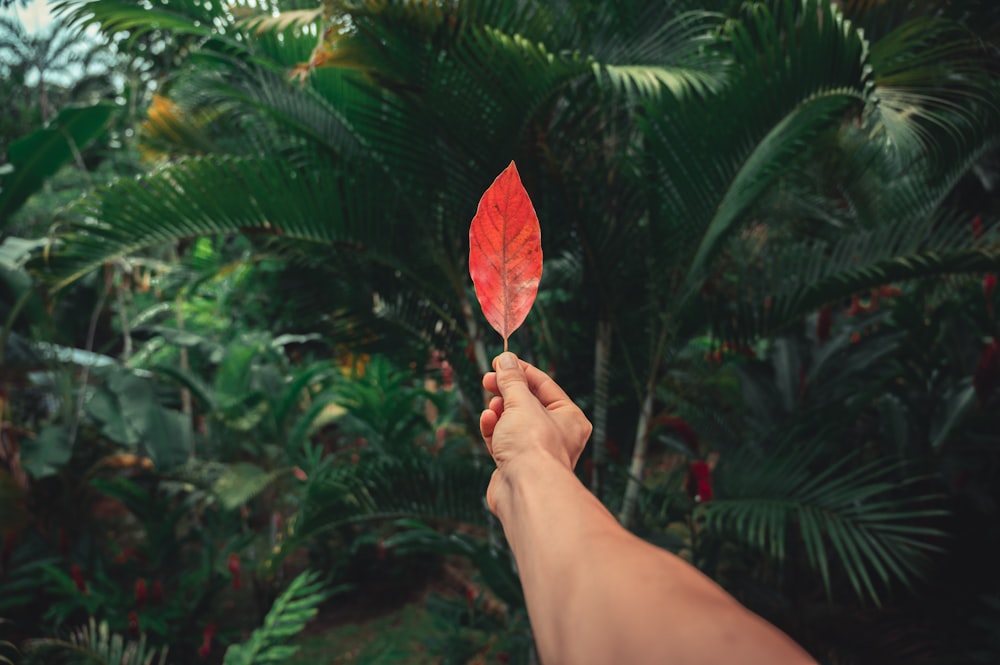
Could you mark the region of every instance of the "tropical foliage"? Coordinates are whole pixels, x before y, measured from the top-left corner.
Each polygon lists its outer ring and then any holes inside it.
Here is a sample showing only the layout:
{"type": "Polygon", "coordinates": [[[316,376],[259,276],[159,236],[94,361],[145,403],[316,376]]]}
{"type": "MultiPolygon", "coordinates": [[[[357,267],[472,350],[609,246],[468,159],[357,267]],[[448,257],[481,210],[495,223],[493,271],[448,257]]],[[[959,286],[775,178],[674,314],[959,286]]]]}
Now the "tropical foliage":
{"type": "MultiPolygon", "coordinates": [[[[143,171],[98,183],[56,218],[49,238],[5,241],[3,351],[46,380],[21,375],[3,428],[10,501],[30,506],[36,519],[62,502],[83,515],[109,500],[140,529],[121,527],[113,544],[81,540],[60,552],[57,522],[18,540],[0,583],[15,591],[43,578],[53,585],[59,624],[97,614],[127,632],[133,579],[205,579],[205,594],[179,596],[143,614],[142,630],[193,655],[248,560],[261,617],[302,555],[344,584],[371,566],[404,571],[426,556],[464,558],[504,607],[496,631],[523,630],[523,603],[501,538],[481,502],[490,467],[476,439],[480,376],[500,346],[478,316],[467,272],[467,229],[481,192],[513,158],[539,213],[545,262],[538,302],[510,348],[551,372],[588,411],[596,426],[580,475],[630,529],[688,558],[827,662],[944,662],[947,653],[989,658],[990,606],[1000,590],[973,578],[996,549],[999,353],[996,315],[1000,244],[994,188],[1000,120],[996,82],[998,9],[990,1],[891,2],[803,0],[636,2],[358,1],[325,3],[61,0],[56,11],[72,29],[96,27],[133,66],[127,109],[108,125],[141,155],[143,171]],[[148,559],[122,571],[101,561],[135,538],[148,559]],[[949,613],[960,590],[976,589],[983,602],[949,613]],[[59,324],[73,302],[84,303],[73,334],[59,324]],[[176,569],[148,558],[165,546],[178,552],[176,569]]],[[[55,170],[26,163],[14,148],[73,132],[73,119],[100,108],[64,110],[49,128],[11,145],[0,201],[14,212],[31,193],[8,194],[8,182],[43,182],[55,170]]],[[[529,659],[529,642],[511,637],[515,658],[529,659]]]]}

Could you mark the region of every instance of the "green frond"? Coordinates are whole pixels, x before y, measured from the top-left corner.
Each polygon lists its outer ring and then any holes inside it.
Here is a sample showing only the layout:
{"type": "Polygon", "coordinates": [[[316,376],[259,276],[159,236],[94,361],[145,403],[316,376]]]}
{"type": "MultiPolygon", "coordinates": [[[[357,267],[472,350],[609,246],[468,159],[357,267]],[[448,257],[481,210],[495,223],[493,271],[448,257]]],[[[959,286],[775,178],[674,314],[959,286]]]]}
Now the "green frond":
{"type": "Polygon", "coordinates": [[[301,632],[310,620],[316,616],[319,606],[329,595],[319,574],[308,569],[298,575],[275,601],[265,618],[262,626],[254,631],[245,643],[231,645],[226,651],[223,661],[224,665],[276,665],[285,662],[297,653],[299,647],[287,643],[301,632]]]}
{"type": "Polygon", "coordinates": [[[271,159],[212,157],[188,159],[137,179],[122,179],[98,190],[80,204],[80,211],[91,220],[72,229],[48,262],[61,287],[108,260],[182,238],[237,233],[270,235],[326,248],[332,259],[340,249],[350,257],[361,255],[375,261],[390,260],[397,225],[393,219],[379,224],[389,193],[358,185],[363,176],[360,169],[348,175],[328,164],[317,164],[312,169],[271,159]]]}
{"type": "Polygon", "coordinates": [[[719,94],[705,101],[687,100],[682,104],[668,97],[647,105],[640,126],[648,142],[649,157],[642,169],[649,177],[657,219],[650,239],[655,245],[661,261],[673,264],[685,263],[687,285],[692,288],[702,277],[706,265],[768,187],[798,159],[802,158],[815,137],[834,128],[852,107],[863,108],[871,86],[866,45],[854,29],[827,3],[807,1],[780,3],[781,14],[774,15],[762,5],[753,5],[742,20],[727,22],[725,34],[735,58],[731,83],[719,94]],[[737,124],[731,121],[733,114],[741,119],[737,124]]]}
{"type": "MultiPolygon", "coordinates": [[[[349,120],[352,106],[358,98],[358,94],[343,86],[336,89],[343,97],[325,98],[310,85],[300,85],[288,79],[287,72],[278,67],[262,65],[256,60],[251,62],[224,52],[203,52],[195,58],[190,73],[172,88],[172,97],[183,109],[199,115],[210,114],[234,151],[243,154],[281,154],[288,158],[302,159],[298,152],[311,153],[321,149],[345,159],[371,159],[370,148],[366,147],[349,120]],[[240,142],[232,142],[233,130],[239,131],[240,142]]],[[[352,77],[351,72],[342,72],[344,77],[352,77]]]]}
{"type": "Polygon", "coordinates": [[[68,640],[50,639],[41,639],[29,640],[25,646],[25,654],[32,663],[36,658],[47,665],[165,665],[168,651],[166,647],[149,649],[143,634],[138,641],[127,640],[119,634],[111,632],[106,622],[97,622],[92,616],[88,624],[73,631],[68,640]]]}
{"type": "MultiPolygon", "coordinates": [[[[722,15],[706,12],[687,12],[674,17],[657,15],[644,18],[640,27],[644,32],[637,35],[622,31],[612,33],[616,39],[596,46],[596,52],[589,55],[599,82],[610,86],[612,90],[636,98],[654,98],[666,90],[676,96],[717,92],[724,86],[727,74],[727,63],[718,47],[717,36],[723,20],[722,15]],[[626,34],[629,39],[620,41],[626,34]]],[[[659,13],[671,10],[665,3],[659,13]]]]}
{"type": "Polygon", "coordinates": [[[936,216],[919,223],[906,219],[878,228],[849,233],[832,242],[818,240],[772,243],[760,254],[743,253],[734,278],[740,286],[736,300],[706,302],[708,319],[714,322],[715,334],[724,339],[744,341],[779,331],[825,305],[844,300],[867,289],[897,283],[946,275],[977,274],[1000,271],[1000,241],[995,230],[988,230],[981,239],[975,238],[967,221],[950,216],[936,216]]]}
{"type": "Polygon", "coordinates": [[[323,18],[324,10],[322,6],[317,8],[281,11],[275,15],[269,14],[258,14],[247,16],[238,20],[236,24],[258,35],[267,32],[283,32],[290,29],[301,28],[312,25],[323,18]]]}
{"type": "Polygon", "coordinates": [[[480,455],[445,455],[434,457],[416,453],[400,458],[381,457],[363,461],[359,464],[335,467],[323,477],[310,482],[305,502],[306,511],[296,525],[296,537],[315,537],[345,525],[405,518],[484,525],[487,517],[484,501],[485,491],[494,468],[492,462],[480,455]]]}
{"type": "Polygon", "coordinates": [[[706,228],[688,271],[688,285],[698,279],[711,257],[718,251],[723,240],[741,220],[742,215],[755,203],[767,187],[794,156],[816,135],[830,126],[830,122],[859,97],[855,92],[843,90],[823,93],[806,100],[782,119],[760,140],[735,173],[706,228]]]}
{"type": "Polygon", "coordinates": [[[221,14],[221,5],[216,3],[202,3],[191,0],[172,1],[169,5],[161,3],[157,6],[148,6],[134,0],[60,0],[52,5],[52,12],[57,16],[66,20],[70,26],[82,29],[95,25],[107,34],[128,30],[133,38],[155,30],[167,30],[173,33],[202,37],[212,37],[215,17],[221,14]]]}
{"type": "Polygon", "coordinates": [[[928,152],[935,153],[941,140],[963,132],[965,125],[981,123],[984,115],[995,111],[999,102],[989,73],[990,62],[979,41],[965,28],[956,22],[936,16],[921,16],[903,22],[871,45],[871,62],[875,77],[875,95],[877,102],[868,121],[876,123],[872,133],[884,141],[903,163],[928,152]]]}
{"type": "Polygon", "coordinates": [[[947,513],[934,505],[938,497],[917,488],[924,479],[898,480],[899,466],[878,462],[857,465],[850,457],[816,469],[817,453],[805,446],[786,444],[781,454],[758,455],[748,449],[720,462],[718,480],[719,498],[700,507],[706,530],[737,539],[783,565],[792,538],[804,550],[808,566],[820,574],[827,596],[832,595],[832,580],[843,575],[859,598],[868,598],[878,605],[886,587],[896,582],[908,585],[921,577],[926,556],[940,548],[936,543],[945,533],[927,523],[947,513]]]}

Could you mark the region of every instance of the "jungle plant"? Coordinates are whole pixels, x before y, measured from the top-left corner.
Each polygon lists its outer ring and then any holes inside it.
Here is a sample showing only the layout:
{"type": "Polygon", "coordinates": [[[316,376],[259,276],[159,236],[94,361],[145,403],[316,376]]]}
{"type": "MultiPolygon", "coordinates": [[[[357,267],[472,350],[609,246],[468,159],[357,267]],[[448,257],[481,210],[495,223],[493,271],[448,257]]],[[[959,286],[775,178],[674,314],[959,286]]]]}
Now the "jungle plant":
{"type": "Polygon", "coordinates": [[[130,640],[117,633],[111,632],[106,622],[97,623],[92,617],[86,625],[72,632],[68,639],[60,639],[48,638],[29,641],[25,648],[26,655],[25,660],[26,665],[33,663],[52,665],[166,665],[168,648],[148,648],[144,635],[135,640],[130,640]]]}
{"type": "MultiPolygon", "coordinates": [[[[61,234],[45,267],[62,287],[109,260],[201,235],[244,235],[260,255],[311,271],[295,295],[328,312],[350,302],[367,332],[407,331],[416,346],[441,349],[457,370],[465,411],[478,412],[477,374],[489,366],[481,328],[472,312],[464,240],[475,202],[493,175],[514,158],[539,215],[549,264],[524,335],[524,356],[556,372],[571,394],[588,395],[595,426],[595,486],[601,494],[605,438],[623,441],[631,459],[617,506],[621,521],[633,525],[658,412],[690,403],[697,388],[675,382],[677,365],[694,341],[710,333],[719,345],[748,349],[862,293],[912,281],[996,272],[1000,261],[996,219],[986,214],[976,235],[967,232],[972,212],[949,197],[966,172],[996,144],[995,46],[972,35],[966,26],[995,24],[996,7],[985,3],[911,3],[895,12],[879,3],[798,0],[734,3],[353,2],[242,20],[220,4],[176,0],[150,9],[106,0],[66,0],[61,7],[74,21],[140,34],[165,27],[198,42],[188,68],[164,92],[171,102],[155,106],[143,134],[165,161],[141,179],[113,182],[79,204],[88,221],[61,234]],[[327,287],[350,279],[353,292],[327,287]]],[[[853,572],[854,590],[873,596],[864,575],[913,581],[914,570],[877,550],[803,540],[800,509],[769,512],[764,501],[745,520],[791,532],[822,582],[824,564],[853,572]]],[[[905,519],[927,493],[916,482],[890,501],[881,494],[886,478],[860,461],[867,449],[849,438],[838,453],[853,460],[820,477],[831,487],[850,486],[856,500],[886,507],[888,525],[905,519]]],[[[823,461],[753,444],[760,432],[744,429],[737,436],[763,467],[807,473],[823,461]]],[[[802,505],[816,485],[789,482],[766,490],[802,505]]],[[[818,426],[799,434],[820,450],[833,445],[818,426]]],[[[732,522],[721,515],[714,527],[732,537],[732,522]]],[[[857,392],[890,388],[879,382],[857,392]]],[[[877,339],[861,340],[874,353],[877,339]]]]}
{"type": "Polygon", "coordinates": [[[263,625],[254,631],[248,640],[241,644],[231,645],[226,651],[223,665],[270,665],[284,662],[297,652],[297,647],[286,643],[304,629],[309,620],[316,615],[318,607],[329,593],[318,574],[307,570],[296,577],[276,600],[264,620],[263,625]]]}

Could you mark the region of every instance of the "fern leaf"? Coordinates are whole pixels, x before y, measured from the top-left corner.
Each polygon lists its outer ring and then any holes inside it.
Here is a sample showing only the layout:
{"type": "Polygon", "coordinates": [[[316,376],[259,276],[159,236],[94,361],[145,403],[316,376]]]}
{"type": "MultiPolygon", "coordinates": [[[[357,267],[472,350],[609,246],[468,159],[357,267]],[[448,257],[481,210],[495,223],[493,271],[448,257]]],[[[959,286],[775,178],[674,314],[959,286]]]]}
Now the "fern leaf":
{"type": "Polygon", "coordinates": [[[828,597],[833,595],[832,583],[835,573],[845,575],[856,595],[880,604],[884,588],[895,581],[908,586],[921,576],[926,556],[939,548],[935,541],[945,533],[925,522],[948,514],[934,505],[940,497],[910,489],[924,482],[924,478],[897,479],[901,466],[877,462],[853,466],[850,457],[813,471],[818,455],[815,449],[786,444],[784,451],[761,456],[746,450],[730,458],[728,469],[720,468],[720,498],[698,508],[705,518],[705,528],[735,538],[783,564],[791,537],[797,538],[804,548],[809,566],[819,573],[828,597]]]}
{"type": "Polygon", "coordinates": [[[46,665],[155,665],[165,665],[168,651],[167,647],[148,649],[145,634],[135,641],[125,639],[122,635],[111,632],[106,621],[97,622],[92,616],[87,624],[73,631],[68,640],[52,639],[41,639],[29,640],[25,646],[25,654],[35,658],[41,658],[46,665]]]}
{"type": "Polygon", "coordinates": [[[456,522],[482,526],[487,518],[482,499],[494,467],[480,456],[462,455],[434,457],[414,454],[404,458],[379,457],[357,465],[335,467],[325,476],[310,485],[309,494],[303,502],[307,509],[296,528],[296,537],[314,537],[346,524],[407,518],[456,522]]]}
{"type": "Polygon", "coordinates": [[[298,646],[291,646],[286,643],[300,633],[306,625],[318,613],[318,606],[329,596],[318,572],[307,570],[297,576],[276,600],[265,618],[262,626],[254,631],[246,642],[228,647],[223,661],[224,665],[270,665],[280,663],[292,657],[298,650],[298,646]]]}

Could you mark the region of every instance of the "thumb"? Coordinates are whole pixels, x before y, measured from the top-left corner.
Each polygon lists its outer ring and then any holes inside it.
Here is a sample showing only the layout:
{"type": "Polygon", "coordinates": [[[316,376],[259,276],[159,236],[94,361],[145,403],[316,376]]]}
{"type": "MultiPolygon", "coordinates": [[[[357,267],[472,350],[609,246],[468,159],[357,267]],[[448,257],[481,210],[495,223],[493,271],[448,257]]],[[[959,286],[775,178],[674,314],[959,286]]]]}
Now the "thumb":
{"type": "Polygon", "coordinates": [[[497,385],[505,404],[505,409],[520,404],[533,397],[528,386],[527,377],[516,355],[510,352],[504,352],[494,359],[493,365],[497,375],[497,385]]]}

